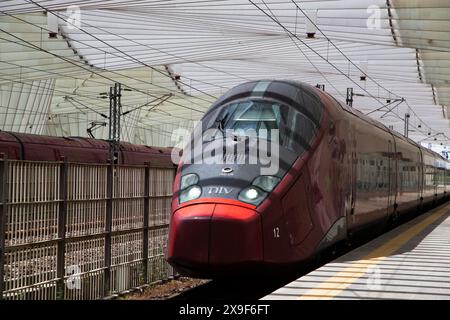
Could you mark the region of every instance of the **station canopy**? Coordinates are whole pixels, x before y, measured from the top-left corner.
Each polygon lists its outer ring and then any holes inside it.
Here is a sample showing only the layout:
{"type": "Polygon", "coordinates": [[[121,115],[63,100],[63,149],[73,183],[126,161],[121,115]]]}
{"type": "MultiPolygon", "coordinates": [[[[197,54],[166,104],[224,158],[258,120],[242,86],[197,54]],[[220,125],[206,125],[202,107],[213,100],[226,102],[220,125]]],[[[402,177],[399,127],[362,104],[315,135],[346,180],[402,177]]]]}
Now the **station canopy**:
{"type": "Polygon", "coordinates": [[[450,103],[450,2],[446,0],[308,0],[204,0],[68,1],[9,0],[0,2],[0,127],[4,130],[65,136],[88,136],[88,128],[98,138],[108,138],[108,133],[109,91],[116,81],[122,85],[123,124],[122,135],[123,140],[151,145],[170,146],[174,144],[171,135],[175,128],[191,128],[213,101],[230,88],[245,81],[261,79],[291,79],[325,86],[326,91],[345,102],[348,88],[353,88],[353,106],[401,133],[405,133],[405,116],[409,114],[408,134],[414,141],[449,145],[450,129],[447,109],[450,103]]]}

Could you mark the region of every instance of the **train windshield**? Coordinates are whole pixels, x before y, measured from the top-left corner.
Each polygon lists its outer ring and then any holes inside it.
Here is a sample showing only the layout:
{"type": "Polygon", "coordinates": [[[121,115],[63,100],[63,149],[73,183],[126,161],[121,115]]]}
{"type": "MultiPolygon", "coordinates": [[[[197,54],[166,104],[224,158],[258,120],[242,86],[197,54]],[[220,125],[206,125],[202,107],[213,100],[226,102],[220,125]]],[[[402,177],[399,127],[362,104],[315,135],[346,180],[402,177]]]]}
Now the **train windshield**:
{"type": "Polygon", "coordinates": [[[219,116],[217,124],[219,129],[238,135],[244,135],[250,130],[254,130],[259,135],[264,134],[264,138],[271,138],[271,130],[275,129],[280,130],[281,126],[281,122],[285,120],[285,111],[282,116],[282,111],[284,111],[279,104],[255,101],[244,101],[246,102],[235,103],[224,109],[222,114],[219,116]]]}
{"type": "Polygon", "coordinates": [[[217,135],[211,135],[212,140],[230,134],[237,136],[243,136],[247,135],[251,132],[261,138],[271,140],[276,136],[279,140],[280,145],[298,153],[300,153],[309,148],[311,140],[315,134],[317,129],[313,122],[303,114],[294,109],[284,104],[275,101],[265,100],[256,100],[250,99],[229,104],[211,111],[204,116],[203,123],[206,129],[218,129],[217,135]],[[272,130],[278,130],[278,135],[273,135],[272,130]]]}

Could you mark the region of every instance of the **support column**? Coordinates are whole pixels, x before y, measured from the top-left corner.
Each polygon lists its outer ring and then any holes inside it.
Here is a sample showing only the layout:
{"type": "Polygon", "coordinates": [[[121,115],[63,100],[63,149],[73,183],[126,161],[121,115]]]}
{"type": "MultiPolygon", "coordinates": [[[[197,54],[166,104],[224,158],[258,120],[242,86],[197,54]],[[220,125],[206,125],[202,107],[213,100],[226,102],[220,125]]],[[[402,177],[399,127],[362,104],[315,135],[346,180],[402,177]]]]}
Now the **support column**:
{"type": "Polygon", "coordinates": [[[57,255],[57,276],[58,280],[57,285],[57,299],[63,300],[65,297],[65,285],[64,281],[65,273],[65,254],[66,232],[67,201],[68,175],[68,164],[63,157],[63,161],[60,165],[60,177],[59,181],[60,185],[59,192],[59,198],[60,202],[59,204],[58,227],[58,232],[57,255]]]}
{"type": "Polygon", "coordinates": [[[109,296],[111,292],[111,249],[112,244],[111,239],[112,226],[113,198],[113,193],[114,173],[115,167],[112,163],[108,166],[107,179],[107,201],[105,221],[105,258],[105,273],[104,292],[104,296],[109,296]]]}
{"type": "Polygon", "coordinates": [[[144,283],[147,284],[149,279],[148,276],[148,252],[149,248],[148,244],[149,240],[149,221],[150,207],[149,203],[150,199],[150,163],[145,168],[145,175],[144,200],[144,204],[143,237],[143,270],[144,274],[143,279],[144,283]]]}
{"type": "Polygon", "coordinates": [[[8,183],[7,185],[8,177],[8,161],[5,155],[1,153],[0,158],[0,214],[0,300],[4,299],[3,298],[3,293],[5,288],[4,277],[5,253],[5,243],[6,223],[6,219],[8,207],[8,183]]]}

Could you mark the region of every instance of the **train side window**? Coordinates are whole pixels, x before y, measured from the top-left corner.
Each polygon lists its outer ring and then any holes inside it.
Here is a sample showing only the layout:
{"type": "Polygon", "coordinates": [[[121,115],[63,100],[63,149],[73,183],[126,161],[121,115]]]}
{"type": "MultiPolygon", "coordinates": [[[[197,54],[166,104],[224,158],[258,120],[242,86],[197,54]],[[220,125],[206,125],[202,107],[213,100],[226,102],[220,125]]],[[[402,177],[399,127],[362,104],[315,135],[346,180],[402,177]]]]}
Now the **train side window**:
{"type": "Polygon", "coordinates": [[[301,113],[292,108],[289,116],[290,120],[286,129],[286,133],[289,137],[286,141],[285,147],[298,152],[302,152],[307,149],[311,146],[311,141],[316,134],[317,129],[313,121],[301,113]]]}
{"type": "Polygon", "coordinates": [[[313,118],[312,120],[316,123],[320,123],[320,120],[322,116],[323,111],[323,107],[319,99],[318,99],[307,92],[303,91],[302,93],[303,97],[303,107],[310,113],[313,118]]]}

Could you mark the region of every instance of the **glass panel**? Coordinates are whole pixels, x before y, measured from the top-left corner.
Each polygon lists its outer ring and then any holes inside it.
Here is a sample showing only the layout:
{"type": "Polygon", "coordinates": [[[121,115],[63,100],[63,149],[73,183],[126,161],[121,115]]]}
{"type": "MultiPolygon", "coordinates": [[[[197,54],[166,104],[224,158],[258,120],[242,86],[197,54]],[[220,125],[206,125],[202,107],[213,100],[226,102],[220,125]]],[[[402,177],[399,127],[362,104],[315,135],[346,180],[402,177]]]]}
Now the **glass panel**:
{"type": "Polygon", "coordinates": [[[310,146],[311,142],[317,131],[316,125],[310,118],[293,108],[280,103],[267,100],[246,100],[219,107],[220,111],[215,110],[204,117],[203,123],[206,124],[205,129],[215,129],[218,131],[209,136],[212,140],[231,134],[235,136],[244,136],[250,134],[249,130],[254,130],[253,132],[257,134],[259,138],[268,139],[273,138],[271,131],[275,129],[279,130],[279,137],[280,145],[299,154],[303,153],[310,146]]]}

